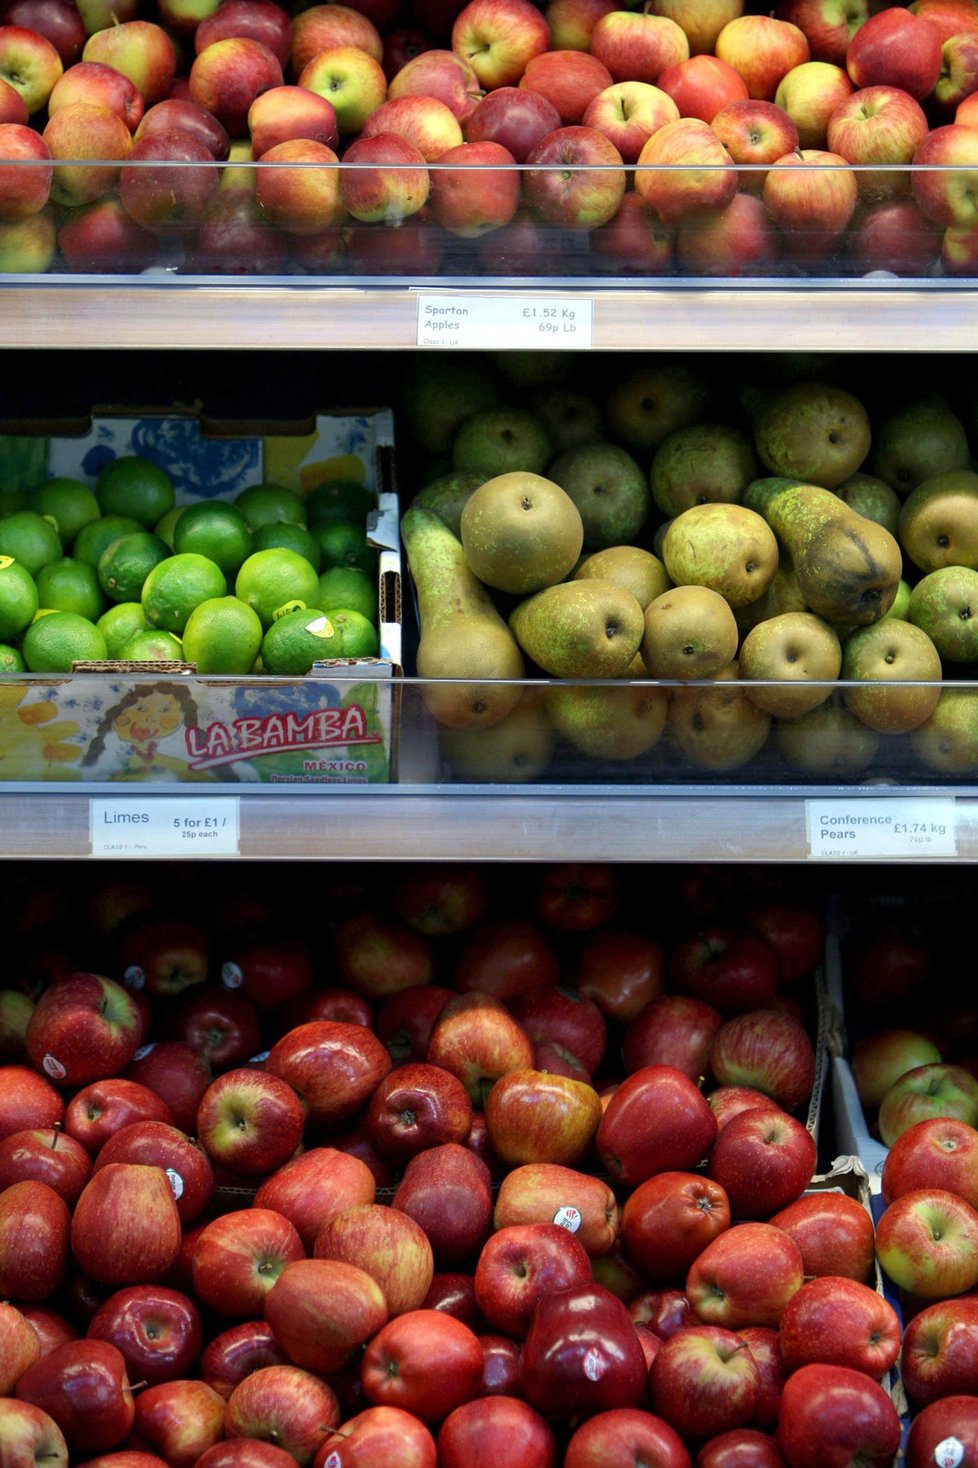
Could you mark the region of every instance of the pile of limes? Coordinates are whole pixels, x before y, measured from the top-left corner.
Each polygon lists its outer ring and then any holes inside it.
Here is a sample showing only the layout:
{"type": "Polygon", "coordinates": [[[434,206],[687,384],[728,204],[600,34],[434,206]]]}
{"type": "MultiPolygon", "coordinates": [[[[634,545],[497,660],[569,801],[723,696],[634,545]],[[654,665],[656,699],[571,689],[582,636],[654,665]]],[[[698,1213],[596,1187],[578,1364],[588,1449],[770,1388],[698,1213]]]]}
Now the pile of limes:
{"type": "Polygon", "coordinates": [[[302,675],[318,660],[374,656],[378,653],[376,552],[368,545],[364,522],[373,497],[362,486],[345,481],[323,484],[304,500],[287,488],[263,483],[244,489],[233,502],[209,500],[179,506],[167,472],[140,455],[126,455],[107,463],[93,489],[71,478],[51,478],[25,497],[25,506],[0,518],[0,672],[68,672],[76,662],[93,660],[180,661],[196,664],[199,673],[233,675],[256,673],[302,675]]]}

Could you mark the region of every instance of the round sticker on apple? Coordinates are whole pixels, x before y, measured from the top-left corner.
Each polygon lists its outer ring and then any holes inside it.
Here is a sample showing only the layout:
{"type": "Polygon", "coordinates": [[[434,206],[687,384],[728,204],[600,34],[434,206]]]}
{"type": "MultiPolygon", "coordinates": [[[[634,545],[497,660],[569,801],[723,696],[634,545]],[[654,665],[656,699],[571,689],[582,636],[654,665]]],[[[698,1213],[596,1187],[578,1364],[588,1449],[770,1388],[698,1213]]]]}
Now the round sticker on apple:
{"type": "Polygon", "coordinates": [[[141,1060],[150,1054],[156,1047],[156,1043],[152,1042],[137,1049],[133,1056],[133,1062],[141,1060]]]}
{"type": "Polygon", "coordinates": [[[582,1222],[582,1216],[579,1210],[572,1205],[565,1205],[558,1208],[553,1217],[553,1223],[572,1233],[576,1233],[580,1229],[582,1222]]]}
{"type": "Polygon", "coordinates": [[[50,1054],[45,1054],[42,1059],[42,1068],[47,1075],[52,1079],[58,1081],[65,1079],[67,1074],[66,1067],[54,1056],[50,1054]]]}
{"type": "Polygon", "coordinates": [[[179,1200],[183,1194],[184,1188],[184,1183],[181,1175],[175,1169],[167,1167],[165,1171],[171,1187],[175,1200],[179,1200]]]}
{"type": "Polygon", "coordinates": [[[243,972],[238,964],[230,961],[223,964],[221,971],[221,982],[227,989],[237,989],[241,987],[244,981],[243,972]]]}
{"type": "Polygon", "coordinates": [[[322,1468],[342,1468],[342,1459],[337,1451],[333,1450],[327,1455],[322,1464],[322,1468]]]}
{"type": "Polygon", "coordinates": [[[934,1448],[934,1461],[938,1468],[957,1468],[964,1461],[965,1451],[961,1442],[956,1438],[952,1436],[945,1439],[934,1448]]]}
{"type": "Polygon", "coordinates": [[[256,1054],[249,1059],[247,1064],[255,1064],[253,1065],[263,1064],[268,1058],[270,1054],[270,1050],[266,1050],[256,1054]]]}
{"type": "Polygon", "coordinates": [[[130,965],[125,970],[123,974],[123,982],[125,987],[135,990],[140,990],[145,986],[146,976],[144,969],[138,965],[130,965]]]}

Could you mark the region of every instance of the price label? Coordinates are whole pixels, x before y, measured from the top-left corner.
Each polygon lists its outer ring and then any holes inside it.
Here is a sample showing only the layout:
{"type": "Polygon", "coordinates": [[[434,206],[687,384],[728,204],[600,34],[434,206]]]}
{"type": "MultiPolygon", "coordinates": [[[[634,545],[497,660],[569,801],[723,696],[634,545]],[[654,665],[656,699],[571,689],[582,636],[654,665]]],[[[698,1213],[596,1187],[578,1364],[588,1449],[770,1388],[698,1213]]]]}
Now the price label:
{"type": "Polygon", "coordinates": [[[169,797],[155,798],[132,796],[125,798],[92,798],[90,805],[91,853],[93,857],[227,856],[239,853],[239,801],[237,797],[169,797]]]}
{"type": "Polygon", "coordinates": [[[417,343],[419,347],[455,347],[465,349],[550,349],[589,350],[592,345],[593,321],[593,301],[585,298],[522,296],[486,297],[440,294],[418,294],[417,343]]]}
{"type": "Polygon", "coordinates": [[[957,817],[954,799],[858,799],[810,800],[806,802],[806,823],[810,857],[819,859],[880,858],[931,858],[957,855],[957,817]]]}

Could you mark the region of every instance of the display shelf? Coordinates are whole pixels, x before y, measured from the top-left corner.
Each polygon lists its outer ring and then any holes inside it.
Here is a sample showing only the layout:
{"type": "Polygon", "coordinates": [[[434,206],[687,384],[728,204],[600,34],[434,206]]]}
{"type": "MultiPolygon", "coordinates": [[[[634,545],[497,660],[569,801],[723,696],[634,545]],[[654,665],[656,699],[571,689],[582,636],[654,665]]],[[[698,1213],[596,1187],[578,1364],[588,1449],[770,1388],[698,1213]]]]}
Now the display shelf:
{"type": "MultiPolygon", "coordinates": [[[[897,352],[924,341],[931,352],[971,352],[978,337],[978,293],[962,282],[898,280],[886,277],[850,281],[717,282],[707,285],[680,280],[632,287],[582,280],[567,290],[546,280],[520,280],[493,284],[436,281],[418,285],[365,283],[203,281],[185,276],[164,281],[98,276],[73,279],[46,277],[5,278],[2,290],[0,348],[73,349],[409,350],[419,347],[418,295],[494,301],[519,293],[542,299],[587,298],[593,302],[592,349],[633,351],[770,351],[774,342],[780,350],[852,352],[897,352]]],[[[522,337],[495,346],[527,347],[522,337]]],[[[540,348],[552,348],[554,339],[543,336],[540,348]]]]}
{"type": "MultiPolygon", "coordinates": [[[[552,861],[556,852],[581,861],[804,862],[812,859],[807,830],[807,806],[810,801],[908,800],[924,812],[929,802],[955,800],[957,853],[930,858],[908,848],[904,859],[978,862],[978,792],[895,787],[875,792],[864,787],[779,788],[769,793],[735,787],[618,790],[604,786],[578,787],[428,787],[359,787],[349,792],[300,793],[208,786],[206,798],[226,796],[237,802],[240,826],[238,857],[255,860],[377,860],[552,861]]],[[[7,859],[90,858],[92,802],[130,803],[144,811],[155,801],[180,802],[191,813],[202,795],[125,791],[119,786],[86,788],[49,785],[0,793],[2,856],[7,859]]],[[[157,857],[180,855],[181,848],[152,852],[157,857]]]]}

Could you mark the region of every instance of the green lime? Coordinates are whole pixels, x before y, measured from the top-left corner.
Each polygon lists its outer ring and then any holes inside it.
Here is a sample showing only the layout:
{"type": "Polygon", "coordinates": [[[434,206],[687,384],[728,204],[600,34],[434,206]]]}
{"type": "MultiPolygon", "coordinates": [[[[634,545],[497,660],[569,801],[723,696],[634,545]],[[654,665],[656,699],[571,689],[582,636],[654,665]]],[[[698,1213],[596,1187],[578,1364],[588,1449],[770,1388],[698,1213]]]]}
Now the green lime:
{"type": "Polygon", "coordinates": [[[241,566],[235,582],[235,595],[255,610],[266,629],[284,610],[292,610],[291,603],[300,607],[314,605],[318,586],[318,577],[310,562],[296,552],[285,548],[272,548],[252,553],[241,566]]]}
{"type": "Polygon", "coordinates": [[[0,520],[0,554],[9,556],[20,562],[31,575],[35,576],[44,565],[61,558],[63,550],[59,536],[53,524],[43,516],[32,510],[21,510],[0,520]]]}
{"type": "Polygon", "coordinates": [[[199,674],[241,675],[250,673],[261,646],[263,631],[260,619],[255,611],[234,595],[207,600],[195,608],[188,619],[183,634],[184,659],[195,664],[199,674]]]}
{"type": "Polygon", "coordinates": [[[52,518],[55,522],[63,547],[69,548],[83,526],[99,517],[100,509],[95,496],[91,489],[80,481],[65,477],[55,477],[41,484],[31,495],[31,506],[41,515],[52,518]]]}
{"type": "Polygon", "coordinates": [[[108,655],[105,638],[92,621],[76,613],[65,611],[53,611],[34,620],[23,635],[22,654],[27,667],[32,672],[69,673],[75,661],[105,660],[108,655]]]}
{"type": "Polygon", "coordinates": [[[118,456],[103,468],[96,481],[95,493],[103,515],[117,514],[134,518],[145,528],[152,529],[164,514],[173,507],[175,500],[173,485],[167,472],[140,455],[118,456]]]}
{"type": "Polygon", "coordinates": [[[262,526],[253,533],[251,550],[255,551],[276,548],[286,548],[294,551],[308,560],[318,574],[321,563],[321,553],[318,545],[312,534],[305,527],[288,522],[281,522],[262,526]]]}
{"type": "Polygon", "coordinates": [[[331,629],[325,613],[315,609],[301,608],[287,613],[272,623],[266,632],[261,645],[261,660],[266,671],[272,674],[298,676],[308,673],[315,662],[325,660],[333,655],[330,651],[331,629]]]}
{"type": "Polygon", "coordinates": [[[354,609],[338,608],[327,614],[332,629],[330,658],[357,658],[376,657],[379,652],[379,642],[377,630],[370,620],[354,609]]]}
{"type": "Polygon", "coordinates": [[[89,563],[70,557],[64,557],[43,567],[37,574],[36,583],[40,605],[56,610],[75,612],[92,621],[97,621],[105,608],[105,600],[95,571],[89,563]]]}
{"type": "Polygon", "coordinates": [[[8,556],[0,556],[0,639],[16,638],[30,625],[39,607],[39,597],[34,579],[21,563],[8,556]]]}
{"type": "Polygon", "coordinates": [[[361,484],[345,480],[325,481],[315,487],[305,499],[307,518],[310,525],[326,520],[339,519],[362,521],[370,510],[376,508],[376,495],[361,484]]]}
{"type": "Polygon", "coordinates": [[[84,560],[96,568],[101,555],[110,544],[122,536],[132,532],[142,531],[144,527],[136,519],[119,515],[109,515],[88,523],[78,533],[73,548],[75,559],[84,560]]]}
{"type": "Polygon", "coordinates": [[[156,628],[135,632],[123,646],[117,657],[123,661],[157,662],[168,661],[184,661],[184,655],[181,640],[170,633],[156,628]]]}
{"type": "Polygon", "coordinates": [[[114,604],[99,618],[96,624],[106,640],[109,659],[120,659],[122,648],[135,632],[150,630],[144,616],[141,602],[134,601],[114,604]]]}
{"type": "Polygon", "coordinates": [[[0,673],[17,673],[26,671],[26,665],[19,651],[8,644],[0,644],[0,673]]]}
{"type": "Polygon", "coordinates": [[[242,512],[233,505],[215,502],[203,502],[186,506],[173,530],[173,548],[178,553],[190,552],[205,556],[219,566],[226,575],[234,574],[252,550],[252,538],[247,519],[242,512]]]}
{"type": "Polygon", "coordinates": [[[181,505],[176,505],[163,515],[153,528],[153,533],[160,537],[172,551],[174,547],[174,532],[176,523],[187,506],[181,505]]]}
{"type": "Polygon", "coordinates": [[[312,532],[318,542],[322,556],[322,565],[324,569],[340,566],[353,566],[368,572],[374,571],[376,564],[376,551],[368,545],[365,527],[352,521],[339,519],[317,523],[312,528],[312,532]]]}
{"type": "Polygon", "coordinates": [[[248,487],[239,493],[234,502],[238,510],[244,514],[253,532],[265,524],[286,522],[303,525],[307,522],[305,505],[299,496],[289,489],[272,484],[262,484],[248,487]]]}
{"type": "Polygon", "coordinates": [[[226,577],[217,565],[203,556],[192,553],[174,554],[162,561],[150,571],[144,583],[141,598],[145,617],[151,626],[178,634],[182,632],[191,612],[203,601],[224,595],[227,589],[226,577]]]}
{"type": "Polygon", "coordinates": [[[108,599],[117,602],[132,602],[140,599],[143,586],[150,571],[169,556],[169,548],[163,540],[150,531],[138,530],[128,533],[111,542],[103,551],[97,563],[97,580],[108,599]]]}
{"type": "Polygon", "coordinates": [[[376,625],[379,619],[378,592],[376,584],[372,576],[357,567],[334,567],[320,574],[318,603],[327,613],[339,608],[356,610],[376,625]]]}

